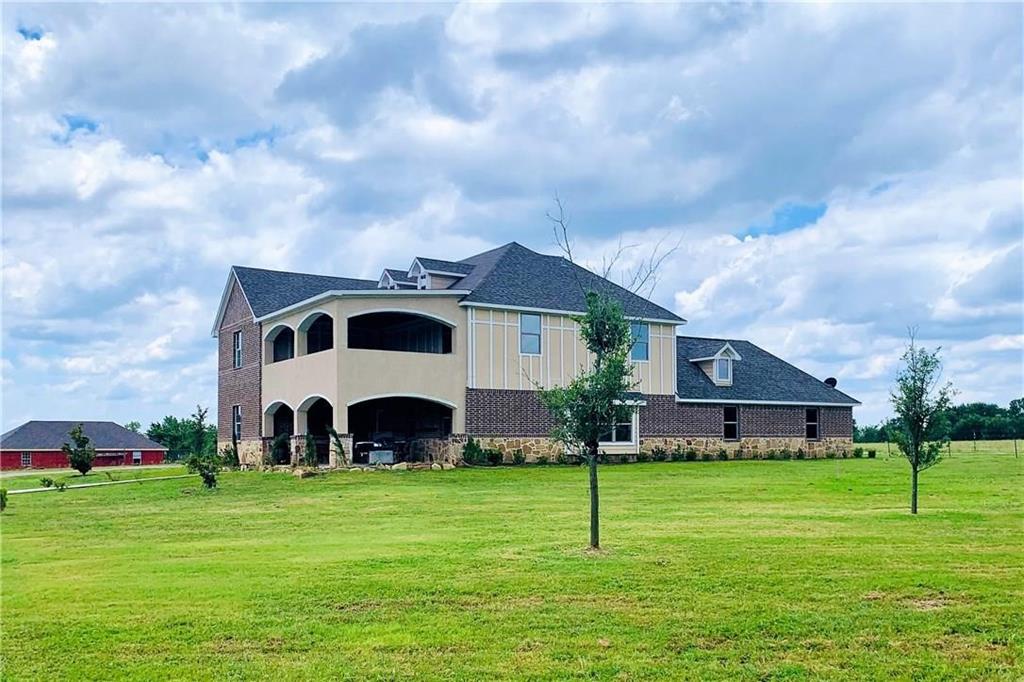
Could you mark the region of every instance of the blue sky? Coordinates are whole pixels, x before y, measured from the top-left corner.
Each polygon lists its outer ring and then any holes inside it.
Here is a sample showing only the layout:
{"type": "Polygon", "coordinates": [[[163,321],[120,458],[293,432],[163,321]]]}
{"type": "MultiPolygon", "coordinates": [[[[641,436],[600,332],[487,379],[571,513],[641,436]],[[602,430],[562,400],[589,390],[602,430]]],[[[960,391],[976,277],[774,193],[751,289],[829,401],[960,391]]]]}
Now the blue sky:
{"type": "Polygon", "coordinates": [[[545,215],[557,191],[572,212],[579,253],[596,264],[622,240],[637,257],[662,239],[681,246],[665,264],[653,298],[690,320],[683,333],[749,339],[821,377],[830,376],[864,403],[856,419],[871,423],[889,414],[887,392],[910,324],[926,344],[942,346],[948,375],[964,400],[1007,401],[1022,394],[1022,18],[1017,5],[792,5],[78,5],[6,5],[3,17],[2,427],[32,418],[153,420],[216,402],[216,359],[210,326],[230,263],[375,278],[382,266],[405,267],[416,254],[457,259],[514,239],[536,250],[555,252],[545,215]]]}

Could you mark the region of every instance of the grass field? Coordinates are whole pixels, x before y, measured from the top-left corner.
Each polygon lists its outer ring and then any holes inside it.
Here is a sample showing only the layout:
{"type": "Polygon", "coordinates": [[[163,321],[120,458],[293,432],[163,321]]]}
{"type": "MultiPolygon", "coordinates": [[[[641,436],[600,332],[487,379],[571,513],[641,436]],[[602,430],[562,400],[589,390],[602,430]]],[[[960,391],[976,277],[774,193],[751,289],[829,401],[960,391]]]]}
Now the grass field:
{"type": "Polygon", "coordinates": [[[92,470],[84,476],[73,470],[41,470],[29,473],[24,470],[5,472],[0,478],[0,486],[9,490],[16,490],[41,487],[41,478],[48,477],[57,482],[63,481],[69,486],[115,481],[134,480],[155,477],[179,475],[186,473],[184,465],[173,466],[125,467],[107,467],[92,470]]]}
{"type": "Polygon", "coordinates": [[[587,532],[586,474],[576,467],[536,467],[440,472],[339,473],[301,481],[287,474],[230,473],[213,494],[187,479],[13,497],[2,519],[2,650],[5,679],[487,679],[521,677],[535,679],[1022,679],[1024,646],[1024,553],[1022,547],[1024,464],[1011,455],[957,456],[922,474],[921,515],[908,515],[908,466],[900,459],[656,463],[602,467],[604,553],[583,552],[587,532]]]}

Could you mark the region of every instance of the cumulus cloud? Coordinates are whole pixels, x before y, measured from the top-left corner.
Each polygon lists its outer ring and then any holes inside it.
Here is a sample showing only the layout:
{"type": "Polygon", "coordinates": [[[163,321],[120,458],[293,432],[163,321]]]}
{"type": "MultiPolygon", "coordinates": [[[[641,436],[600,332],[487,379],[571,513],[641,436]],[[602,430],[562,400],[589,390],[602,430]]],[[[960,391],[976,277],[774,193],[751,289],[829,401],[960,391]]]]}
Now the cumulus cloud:
{"type": "Polygon", "coordinates": [[[870,422],[887,414],[886,393],[908,325],[917,325],[923,341],[942,346],[963,398],[1005,402],[1022,393],[1021,14],[1013,6],[697,5],[503,5],[411,6],[12,5],[3,18],[3,426],[34,417],[151,419],[215,401],[215,347],[207,331],[230,263],[369,277],[386,265],[404,267],[416,254],[460,258],[512,239],[552,253],[551,231],[543,216],[556,190],[569,206],[582,256],[595,265],[621,242],[638,245],[620,264],[627,268],[657,241],[680,246],[664,266],[655,297],[691,321],[684,333],[746,337],[820,376],[832,375],[865,403],[856,418],[870,422]]]}

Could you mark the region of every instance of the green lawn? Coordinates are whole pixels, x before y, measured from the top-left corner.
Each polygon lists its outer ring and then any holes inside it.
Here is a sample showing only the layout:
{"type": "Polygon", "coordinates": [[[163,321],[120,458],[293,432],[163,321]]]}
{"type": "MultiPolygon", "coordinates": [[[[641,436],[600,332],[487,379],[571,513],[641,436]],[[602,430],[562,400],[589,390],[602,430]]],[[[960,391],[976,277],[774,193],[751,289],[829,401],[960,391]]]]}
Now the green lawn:
{"type": "Polygon", "coordinates": [[[302,481],[286,474],[232,473],[212,495],[187,479],[13,497],[2,519],[2,649],[5,679],[495,679],[1008,679],[1023,678],[1024,554],[1022,548],[1024,465],[1012,456],[955,456],[922,475],[922,514],[908,514],[908,469],[905,461],[878,459],[656,463],[602,468],[604,553],[583,552],[587,532],[586,471],[568,467],[334,474],[302,481]]]}
{"type": "Polygon", "coordinates": [[[106,467],[92,470],[84,476],[75,471],[67,470],[40,470],[36,473],[25,470],[16,470],[4,473],[0,478],[0,486],[10,490],[16,490],[42,487],[41,479],[46,476],[57,482],[63,481],[69,486],[158,477],[179,475],[187,473],[184,465],[176,466],[126,467],[106,467]]]}

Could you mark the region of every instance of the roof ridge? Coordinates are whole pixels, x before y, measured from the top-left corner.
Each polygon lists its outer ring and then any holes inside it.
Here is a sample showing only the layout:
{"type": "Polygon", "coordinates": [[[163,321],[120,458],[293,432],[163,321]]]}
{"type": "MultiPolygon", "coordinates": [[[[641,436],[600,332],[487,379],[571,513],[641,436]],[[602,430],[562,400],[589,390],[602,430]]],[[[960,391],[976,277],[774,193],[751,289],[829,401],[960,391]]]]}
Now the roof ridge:
{"type": "Polygon", "coordinates": [[[316,273],[303,272],[288,270],[279,270],[240,265],[232,265],[231,268],[280,274],[287,274],[311,277],[323,277],[333,279],[344,279],[371,282],[377,281],[371,279],[359,277],[354,277],[342,275],[331,275],[316,273]]]}

